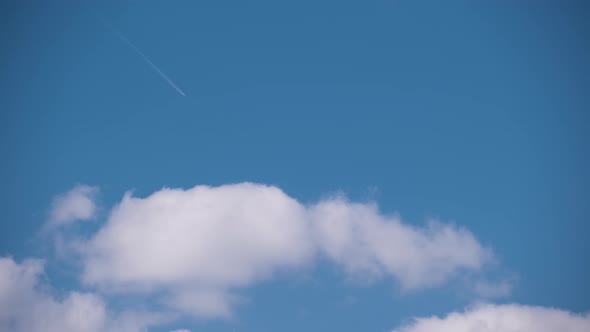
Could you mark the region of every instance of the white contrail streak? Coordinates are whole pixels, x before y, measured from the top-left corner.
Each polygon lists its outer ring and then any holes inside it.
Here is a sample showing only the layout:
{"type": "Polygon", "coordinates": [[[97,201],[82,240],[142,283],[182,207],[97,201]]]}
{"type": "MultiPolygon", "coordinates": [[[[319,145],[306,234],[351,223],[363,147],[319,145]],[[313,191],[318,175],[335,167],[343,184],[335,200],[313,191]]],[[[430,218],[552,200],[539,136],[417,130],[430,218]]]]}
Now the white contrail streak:
{"type": "Polygon", "coordinates": [[[186,95],[167,75],[157,66],[137,47],[127,38],[110,24],[95,13],[95,15],[105,26],[119,37],[123,41],[145,60],[151,67],[154,70],[173,88],[180,94],[185,97],[186,95]]]}

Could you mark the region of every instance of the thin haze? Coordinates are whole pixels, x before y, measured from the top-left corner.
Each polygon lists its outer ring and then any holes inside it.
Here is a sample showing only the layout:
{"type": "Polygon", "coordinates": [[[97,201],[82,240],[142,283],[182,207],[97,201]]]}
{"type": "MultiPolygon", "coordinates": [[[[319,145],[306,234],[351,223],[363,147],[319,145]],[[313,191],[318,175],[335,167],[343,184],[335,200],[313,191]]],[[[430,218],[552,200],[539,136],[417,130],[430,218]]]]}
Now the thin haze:
{"type": "Polygon", "coordinates": [[[180,94],[185,97],[186,95],[160,68],[156,65],[136,46],[126,37],[105,20],[101,18],[96,12],[95,15],[105,26],[119,37],[123,41],[129,46],[147,62],[166,82],[180,94]]]}

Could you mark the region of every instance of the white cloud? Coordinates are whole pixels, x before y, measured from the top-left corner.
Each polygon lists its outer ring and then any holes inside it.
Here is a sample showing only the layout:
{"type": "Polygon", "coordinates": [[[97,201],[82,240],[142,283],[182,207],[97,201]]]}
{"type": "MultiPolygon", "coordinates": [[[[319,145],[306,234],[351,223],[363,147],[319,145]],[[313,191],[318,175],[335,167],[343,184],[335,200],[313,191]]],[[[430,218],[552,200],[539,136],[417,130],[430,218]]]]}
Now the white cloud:
{"type": "Polygon", "coordinates": [[[552,308],[519,305],[513,304],[511,305],[482,305],[464,312],[454,312],[443,318],[436,317],[420,318],[409,324],[392,331],[394,332],[556,332],[585,332],[590,331],[590,314],[582,315],[552,308]]]}
{"type": "Polygon", "coordinates": [[[337,198],[321,202],[310,209],[319,244],[329,257],[353,273],[368,273],[374,275],[387,274],[396,277],[404,289],[412,289],[437,285],[449,279],[453,274],[462,269],[477,270],[491,257],[491,252],[481,246],[472,234],[465,229],[449,224],[432,221],[424,228],[418,228],[403,223],[398,216],[389,216],[380,214],[375,204],[363,204],[353,203],[341,198],[337,198]]]}
{"type": "Polygon", "coordinates": [[[20,264],[9,258],[0,257],[0,331],[25,332],[42,332],[49,331],[72,332],[137,332],[144,331],[144,327],[161,319],[157,315],[149,317],[130,313],[125,313],[118,315],[111,315],[107,310],[105,303],[99,296],[89,293],[69,292],[60,296],[53,295],[49,286],[44,284],[40,281],[44,269],[42,260],[26,260],[20,264]]]}
{"type": "Polygon", "coordinates": [[[244,286],[268,277],[276,270],[303,266],[313,259],[313,242],[309,238],[309,227],[306,220],[304,207],[275,187],[250,184],[239,184],[215,188],[200,186],[187,190],[164,189],[144,199],[132,197],[128,193],[119,205],[114,208],[108,221],[90,242],[86,249],[84,279],[87,283],[117,290],[149,291],[155,289],[168,291],[170,297],[166,302],[177,308],[192,311],[197,315],[226,316],[231,298],[228,291],[233,288],[244,286]],[[193,294],[191,299],[185,294],[193,294]]]}
{"type": "Polygon", "coordinates": [[[235,299],[234,290],[271,277],[276,272],[309,266],[320,255],[324,255],[354,274],[367,274],[371,276],[393,276],[406,289],[434,286],[447,280],[460,270],[478,270],[490,255],[466,229],[433,221],[426,228],[418,228],[402,223],[398,217],[382,215],[374,204],[358,204],[339,198],[328,199],[306,207],[276,187],[257,184],[243,183],[217,187],[199,186],[187,190],[177,189],[163,189],[145,198],[139,198],[126,194],[120,204],[113,209],[106,223],[89,241],[82,252],[84,270],[82,279],[87,283],[109,291],[164,294],[162,302],[175,310],[208,317],[228,317],[235,299]]]}
{"type": "Polygon", "coordinates": [[[50,213],[49,225],[62,225],[71,223],[80,220],[87,220],[92,218],[95,216],[97,208],[96,209],[95,199],[98,192],[98,188],[85,185],[78,185],[71,190],[54,198],[50,213]]]}

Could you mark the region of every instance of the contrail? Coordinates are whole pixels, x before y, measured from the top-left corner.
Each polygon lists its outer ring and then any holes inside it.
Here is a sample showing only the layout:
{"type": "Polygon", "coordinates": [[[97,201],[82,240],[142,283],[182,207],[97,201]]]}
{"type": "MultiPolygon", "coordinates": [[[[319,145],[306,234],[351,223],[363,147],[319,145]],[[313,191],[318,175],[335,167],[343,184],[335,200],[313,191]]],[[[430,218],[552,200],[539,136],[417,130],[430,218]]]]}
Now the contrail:
{"type": "Polygon", "coordinates": [[[94,16],[106,26],[110,30],[114,33],[124,42],[130,47],[146,61],[151,67],[154,70],[173,88],[180,94],[185,97],[186,95],[166,74],[157,66],[137,47],[127,38],[113,26],[108,22],[100,17],[97,13],[94,13],[94,16]]]}

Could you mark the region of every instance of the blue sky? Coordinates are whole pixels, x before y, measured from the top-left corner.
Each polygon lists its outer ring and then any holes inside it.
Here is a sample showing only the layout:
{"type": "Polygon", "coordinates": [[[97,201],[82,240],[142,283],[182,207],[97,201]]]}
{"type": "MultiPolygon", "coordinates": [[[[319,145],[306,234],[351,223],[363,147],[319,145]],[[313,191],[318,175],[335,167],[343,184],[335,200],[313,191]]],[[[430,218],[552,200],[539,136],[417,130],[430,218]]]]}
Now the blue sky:
{"type": "Polygon", "coordinates": [[[398,272],[375,278],[349,276],[341,259],[324,254],[286,272],[279,269],[231,292],[242,300],[232,308],[232,319],[186,315],[149,327],[151,332],[185,328],[193,331],[299,331],[303,330],[390,331],[416,317],[441,316],[484,302],[499,306],[509,303],[562,310],[578,315],[590,311],[588,224],[590,209],[589,117],[588,6],[584,1],[449,1],[295,1],[118,1],[23,1],[2,5],[0,129],[0,208],[0,255],[22,265],[27,258],[45,259],[44,280],[53,293],[86,292],[98,295],[114,312],[139,307],[160,311],[158,293],[142,296],[104,290],[104,284],[84,281],[87,257],[58,257],[56,239],[90,239],[115,222],[110,211],[130,189],[136,198],[144,198],[165,188],[191,188],[197,185],[221,186],[250,182],[276,187],[307,210],[340,194],[351,204],[378,204],[377,220],[398,215],[405,226],[424,228],[430,218],[468,230],[480,246],[492,249],[495,261],[468,272],[461,269],[437,286],[404,291],[398,272]],[[45,231],[62,194],[83,183],[94,187],[89,217],[74,213],[72,219],[92,219],[65,229],[45,231]],[[132,48],[101,22],[96,15],[111,24],[141,51],[187,95],[181,96],[132,48]],[[510,291],[495,298],[483,297],[469,285],[481,282],[509,284],[510,291]]]}

